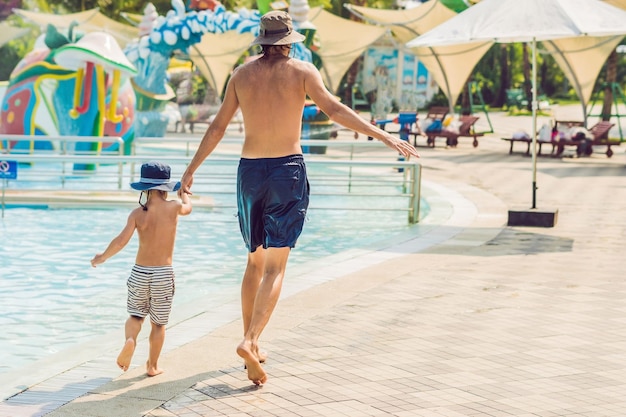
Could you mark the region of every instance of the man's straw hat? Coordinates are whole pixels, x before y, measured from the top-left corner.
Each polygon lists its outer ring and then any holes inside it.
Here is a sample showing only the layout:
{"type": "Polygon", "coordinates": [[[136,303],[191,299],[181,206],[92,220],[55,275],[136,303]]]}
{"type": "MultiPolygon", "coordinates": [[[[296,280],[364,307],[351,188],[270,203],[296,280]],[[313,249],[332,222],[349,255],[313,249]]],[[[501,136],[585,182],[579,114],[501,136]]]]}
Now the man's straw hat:
{"type": "Polygon", "coordinates": [[[305,40],[305,36],[299,33],[293,29],[292,19],[288,13],[284,11],[273,11],[267,13],[261,17],[259,35],[250,45],[286,45],[298,42],[301,42],[305,40]]]}

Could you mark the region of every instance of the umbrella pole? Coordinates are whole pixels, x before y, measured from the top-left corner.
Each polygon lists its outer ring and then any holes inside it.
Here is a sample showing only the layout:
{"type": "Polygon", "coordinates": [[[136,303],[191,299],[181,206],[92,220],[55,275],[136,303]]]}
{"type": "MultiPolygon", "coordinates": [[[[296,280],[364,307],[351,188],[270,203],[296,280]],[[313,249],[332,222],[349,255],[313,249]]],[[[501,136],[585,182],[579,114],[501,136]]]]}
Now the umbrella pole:
{"type": "Polygon", "coordinates": [[[533,37],[532,44],[532,130],[532,203],[532,207],[528,210],[509,210],[507,226],[528,226],[553,227],[556,223],[558,210],[546,210],[538,211],[536,205],[536,194],[537,186],[536,175],[537,153],[537,112],[538,108],[537,97],[537,73],[536,50],[536,39],[533,37]]]}
{"type": "Polygon", "coordinates": [[[537,100],[537,69],[536,46],[536,39],[533,37],[532,44],[532,107],[532,135],[533,133],[532,155],[532,209],[536,209],[536,201],[537,179],[536,171],[537,157],[536,153],[537,141],[537,109],[538,105],[537,100]]]}
{"type": "Polygon", "coordinates": [[[558,210],[548,210],[538,211],[536,205],[537,175],[536,176],[537,153],[537,112],[538,108],[537,97],[537,72],[536,49],[536,38],[533,38],[532,43],[532,133],[532,207],[528,210],[509,210],[508,222],[508,226],[528,226],[553,227],[556,223],[558,210]]]}

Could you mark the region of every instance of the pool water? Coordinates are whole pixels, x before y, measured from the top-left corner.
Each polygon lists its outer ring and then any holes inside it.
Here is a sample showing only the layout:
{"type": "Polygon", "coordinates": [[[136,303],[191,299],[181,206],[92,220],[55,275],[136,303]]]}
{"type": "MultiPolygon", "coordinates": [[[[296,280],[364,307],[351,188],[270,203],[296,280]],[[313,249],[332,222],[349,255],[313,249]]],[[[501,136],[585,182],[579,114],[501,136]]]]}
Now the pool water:
{"type": "MultiPolygon", "coordinates": [[[[126,317],[126,281],[136,253],[137,240],[136,234],[126,248],[102,265],[92,269],[90,262],[93,255],[104,250],[110,241],[125,225],[129,209],[94,210],[90,209],[50,209],[10,208],[0,221],[0,283],[3,289],[0,293],[0,327],[0,373],[18,368],[113,330],[122,328],[126,317]]],[[[173,309],[224,289],[238,288],[245,264],[246,254],[233,207],[209,210],[195,210],[190,216],[180,217],[174,256],[174,267],[176,274],[176,292],[173,309]]],[[[409,229],[406,214],[395,211],[360,211],[315,209],[311,207],[303,233],[290,257],[290,265],[301,264],[375,241],[409,229]]]]}

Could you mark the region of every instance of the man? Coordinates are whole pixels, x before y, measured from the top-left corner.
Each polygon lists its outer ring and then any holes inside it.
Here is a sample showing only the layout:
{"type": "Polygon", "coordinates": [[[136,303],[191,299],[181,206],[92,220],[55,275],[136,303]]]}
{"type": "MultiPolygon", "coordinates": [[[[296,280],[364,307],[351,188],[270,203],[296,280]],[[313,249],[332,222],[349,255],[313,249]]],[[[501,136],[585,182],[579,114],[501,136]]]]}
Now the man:
{"type": "Polygon", "coordinates": [[[319,71],[311,63],[289,58],[291,44],[304,41],[304,36],[294,30],[288,13],[274,10],[261,17],[259,35],[251,45],[261,45],[263,52],[260,58],[239,67],[234,71],[228,84],[223,102],[214,120],[210,125],[181,180],[181,193],[190,193],[194,173],[221,140],[230,121],[238,109],[242,112],[245,134],[237,180],[238,215],[241,232],[249,252],[241,289],[244,338],[237,348],[237,353],[244,359],[250,380],[257,385],[264,384],[268,377],[260,364],[266,359],[259,349],[258,338],[267,324],[279,297],[289,254],[302,230],[309,199],[309,188],[300,142],[302,115],[307,95],[335,122],[347,128],[377,139],[404,156],[419,156],[413,146],[372,125],[339,101],[325,88],[319,71]]]}

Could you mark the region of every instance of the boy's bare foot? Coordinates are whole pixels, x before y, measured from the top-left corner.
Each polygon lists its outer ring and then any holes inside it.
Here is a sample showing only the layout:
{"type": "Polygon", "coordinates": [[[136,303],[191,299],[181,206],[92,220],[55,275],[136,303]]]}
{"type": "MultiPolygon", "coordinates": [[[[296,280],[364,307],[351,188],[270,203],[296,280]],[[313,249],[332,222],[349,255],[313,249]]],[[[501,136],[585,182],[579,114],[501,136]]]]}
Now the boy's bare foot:
{"type": "Polygon", "coordinates": [[[237,354],[244,359],[248,375],[248,379],[252,381],[256,385],[263,385],[267,380],[267,376],[261,365],[257,356],[254,352],[258,349],[252,345],[252,342],[248,340],[243,340],[237,348],[237,354]]]}
{"type": "Polygon", "coordinates": [[[117,363],[118,367],[124,371],[128,371],[135,348],[135,343],[132,338],[128,338],[125,343],[122,349],[117,358],[117,363]]]}
{"type": "Polygon", "coordinates": [[[151,377],[161,374],[164,371],[157,366],[152,366],[148,360],[146,363],[147,374],[150,378],[151,377]]]}

